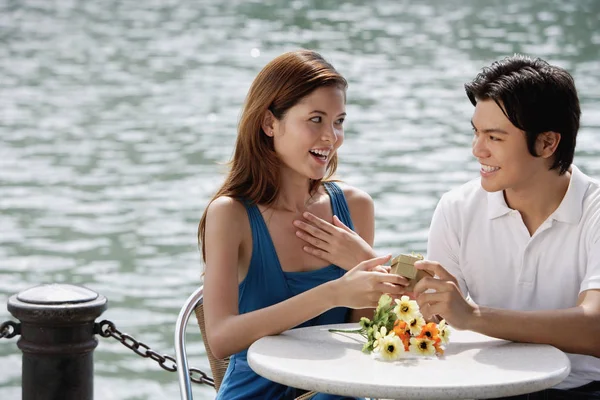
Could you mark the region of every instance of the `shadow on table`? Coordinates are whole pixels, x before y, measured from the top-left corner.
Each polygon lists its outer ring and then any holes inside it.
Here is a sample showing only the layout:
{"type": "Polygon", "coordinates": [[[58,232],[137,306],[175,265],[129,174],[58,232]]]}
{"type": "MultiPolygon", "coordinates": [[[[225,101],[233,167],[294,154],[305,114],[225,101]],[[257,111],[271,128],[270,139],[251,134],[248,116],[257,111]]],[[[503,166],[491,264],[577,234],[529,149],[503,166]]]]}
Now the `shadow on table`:
{"type": "Polygon", "coordinates": [[[556,364],[556,357],[563,357],[564,355],[559,349],[549,355],[547,351],[539,354],[545,354],[544,360],[536,356],[535,360],[522,356],[518,350],[519,347],[531,351],[532,347],[546,348],[548,346],[526,343],[517,343],[494,339],[475,343],[451,343],[446,352],[446,356],[468,352],[474,352],[473,359],[480,363],[495,366],[502,370],[531,371],[548,372],[548,365],[556,364]],[[504,351],[510,346],[511,351],[504,351]]]}

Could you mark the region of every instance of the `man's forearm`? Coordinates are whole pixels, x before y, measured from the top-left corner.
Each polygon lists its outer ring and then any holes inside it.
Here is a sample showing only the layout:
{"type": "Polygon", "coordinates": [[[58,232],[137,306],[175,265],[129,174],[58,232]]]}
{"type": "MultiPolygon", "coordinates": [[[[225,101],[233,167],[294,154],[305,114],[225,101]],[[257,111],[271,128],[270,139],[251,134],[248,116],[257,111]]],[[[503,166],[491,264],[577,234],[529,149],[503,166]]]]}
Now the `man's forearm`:
{"type": "Polygon", "coordinates": [[[564,352],[591,355],[600,358],[600,316],[587,312],[580,306],[568,309],[536,311],[514,311],[477,306],[475,313],[466,328],[490,336],[518,342],[541,343],[553,345],[564,352]]]}

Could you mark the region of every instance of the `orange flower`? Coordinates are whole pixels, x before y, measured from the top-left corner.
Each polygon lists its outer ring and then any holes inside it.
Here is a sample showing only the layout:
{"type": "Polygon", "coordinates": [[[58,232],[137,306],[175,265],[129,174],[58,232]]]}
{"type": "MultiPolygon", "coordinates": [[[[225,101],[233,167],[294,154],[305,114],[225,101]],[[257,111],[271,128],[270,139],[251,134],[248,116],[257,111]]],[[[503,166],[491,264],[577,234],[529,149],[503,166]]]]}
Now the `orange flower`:
{"type": "Polygon", "coordinates": [[[400,338],[405,347],[405,351],[409,351],[410,339],[410,328],[406,322],[402,320],[396,320],[394,324],[393,330],[396,335],[400,338]]]}
{"type": "Polygon", "coordinates": [[[435,342],[435,344],[438,344],[441,340],[439,337],[439,331],[437,327],[437,323],[431,322],[425,325],[421,330],[420,335],[419,333],[418,338],[426,338],[431,340],[435,342]]]}
{"type": "Polygon", "coordinates": [[[397,336],[400,336],[404,334],[408,334],[409,329],[406,322],[398,319],[394,323],[393,329],[397,336]]]}

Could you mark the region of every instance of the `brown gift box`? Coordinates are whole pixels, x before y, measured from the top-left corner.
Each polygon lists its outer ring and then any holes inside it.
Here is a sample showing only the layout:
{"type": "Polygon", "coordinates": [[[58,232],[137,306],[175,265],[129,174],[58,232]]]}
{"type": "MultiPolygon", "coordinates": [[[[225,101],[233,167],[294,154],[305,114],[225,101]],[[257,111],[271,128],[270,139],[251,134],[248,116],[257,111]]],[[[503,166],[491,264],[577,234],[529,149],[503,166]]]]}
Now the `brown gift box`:
{"type": "Polygon", "coordinates": [[[424,277],[431,277],[432,275],[428,272],[423,270],[419,270],[414,267],[415,262],[423,259],[423,257],[419,255],[401,254],[391,260],[391,273],[397,274],[406,278],[409,280],[409,285],[404,289],[409,292],[412,292],[416,283],[424,277]]]}

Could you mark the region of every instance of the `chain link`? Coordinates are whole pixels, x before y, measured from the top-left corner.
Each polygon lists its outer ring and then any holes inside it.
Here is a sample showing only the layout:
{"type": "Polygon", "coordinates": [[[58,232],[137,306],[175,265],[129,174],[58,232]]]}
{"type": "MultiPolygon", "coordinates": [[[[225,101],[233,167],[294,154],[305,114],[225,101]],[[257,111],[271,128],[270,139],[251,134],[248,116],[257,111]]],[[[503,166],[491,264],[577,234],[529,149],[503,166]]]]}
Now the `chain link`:
{"type": "MultiPolygon", "coordinates": [[[[112,321],[104,320],[95,324],[95,332],[101,336],[106,338],[111,337],[117,340],[138,355],[144,358],[149,358],[158,363],[160,367],[167,371],[172,372],[177,371],[177,367],[176,360],[172,357],[168,355],[162,355],[156,352],[144,343],[137,340],[131,336],[118,330],[112,321]]],[[[205,384],[215,388],[214,380],[201,370],[194,368],[190,368],[189,373],[191,381],[200,384],[205,384]]]]}
{"type": "Polygon", "coordinates": [[[13,321],[7,321],[0,324],[0,339],[4,338],[8,339],[12,338],[17,335],[20,334],[20,324],[13,321]]]}

